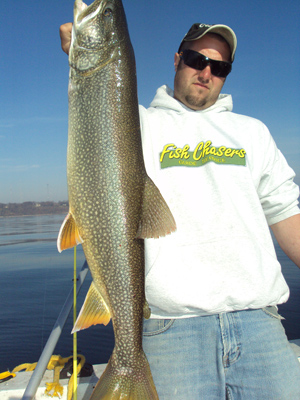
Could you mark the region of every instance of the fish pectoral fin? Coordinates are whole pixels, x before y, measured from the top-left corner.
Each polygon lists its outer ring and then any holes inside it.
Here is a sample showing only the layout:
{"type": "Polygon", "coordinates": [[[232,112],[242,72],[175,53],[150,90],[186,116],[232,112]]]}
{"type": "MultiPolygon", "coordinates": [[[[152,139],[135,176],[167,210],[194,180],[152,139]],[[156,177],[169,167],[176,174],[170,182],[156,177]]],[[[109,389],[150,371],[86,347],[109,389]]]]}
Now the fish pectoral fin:
{"type": "Polygon", "coordinates": [[[102,324],[106,325],[109,323],[111,316],[108,307],[101,294],[93,282],[91,284],[83,305],[73,328],[72,333],[85,329],[93,325],[102,324]]]}
{"type": "Polygon", "coordinates": [[[143,309],[143,315],[145,319],[149,319],[151,315],[151,310],[147,301],[145,299],[145,303],[143,309]]]}
{"type": "Polygon", "coordinates": [[[58,251],[61,252],[66,249],[71,248],[83,242],[82,238],[81,238],[74,218],[71,212],[69,212],[64,221],[61,227],[58,235],[57,244],[58,251]]]}
{"type": "Polygon", "coordinates": [[[137,233],[136,237],[141,239],[150,238],[156,238],[164,236],[173,232],[176,230],[176,224],[173,216],[166,202],[158,189],[151,179],[147,176],[145,183],[143,202],[142,209],[142,214],[137,233]]]}

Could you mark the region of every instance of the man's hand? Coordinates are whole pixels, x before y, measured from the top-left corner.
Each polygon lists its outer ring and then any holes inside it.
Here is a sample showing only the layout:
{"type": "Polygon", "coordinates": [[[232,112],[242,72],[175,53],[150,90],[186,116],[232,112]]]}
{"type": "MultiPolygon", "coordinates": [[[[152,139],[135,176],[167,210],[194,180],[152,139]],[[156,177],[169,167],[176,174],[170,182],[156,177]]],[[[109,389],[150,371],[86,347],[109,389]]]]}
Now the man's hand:
{"type": "Polygon", "coordinates": [[[271,225],[271,228],[279,244],[282,249],[293,262],[300,268],[300,213],[293,216],[275,224],[271,225]]]}
{"type": "Polygon", "coordinates": [[[62,50],[67,54],[69,54],[70,44],[71,46],[72,27],[72,23],[67,23],[60,26],[60,28],[59,33],[60,31],[61,44],[62,50]]]}

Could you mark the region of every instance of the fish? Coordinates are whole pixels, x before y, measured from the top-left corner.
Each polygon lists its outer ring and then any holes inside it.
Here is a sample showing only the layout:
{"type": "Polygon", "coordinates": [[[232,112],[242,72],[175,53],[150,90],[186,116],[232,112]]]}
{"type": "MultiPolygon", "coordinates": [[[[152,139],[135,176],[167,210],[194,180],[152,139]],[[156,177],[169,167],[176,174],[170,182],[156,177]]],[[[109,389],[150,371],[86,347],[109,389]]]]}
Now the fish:
{"type": "Polygon", "coordinates": [[[170,210],[159,190],[147,174],[143,157],[138,105],[136,71],[134,51],[130,39],[124,8],[121,0],[96,0],[88,6],[80,0],[76,0],[74,6],[74,18],[69,56],[70,71],[68,92],[69,102],[69,116],[67,158],[67,171],[69,211],[59,231],[57,245],[59,252],[81,244],[92,276],[92,282],[74,326],[73,332],[98,324],[106,325],[112,320],[115,339],[115,345],[108,363],[91,396],[91,400],[108,399],[129,399],[154,400],[158,397],[148,361],[142,347],[142,332],[143,318],[150,318],[151,311],[145,297],[145,276],[144,239],[161,237],[176,231],[176,223],[170,210]]]}

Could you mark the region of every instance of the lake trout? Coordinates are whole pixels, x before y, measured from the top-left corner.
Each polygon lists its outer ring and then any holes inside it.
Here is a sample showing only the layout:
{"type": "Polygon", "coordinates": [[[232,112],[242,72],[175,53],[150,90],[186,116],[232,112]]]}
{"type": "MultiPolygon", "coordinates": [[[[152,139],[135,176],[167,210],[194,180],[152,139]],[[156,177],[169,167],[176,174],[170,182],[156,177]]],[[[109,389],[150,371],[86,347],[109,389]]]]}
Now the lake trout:
{"type": "Polygon", "coordinates": [[[150,310],[145,299],[144,282],[144,238],[164,236],[176,229],[175,221],[161,194],[146,173],[143,159],[139,120],[134,52],[130,41],[125,14],[121,0],[95,0],[89,7],[80,0],[75,0],[74,19],[69,57],[70,70],[69,85],[69,124],[67,158],[67,169],[69,200],[69,212],[60,230],[57,243],[59,252],[81,243],[92,275],[93,280],[74,327],[73,332],[97,324],[107,324],[112,319],[115,338],[115,346],[107,366],[90,399],[128,399],[153,400],[158,398],[148,362],[142,348],[142,329],[143,317],[149,318],[150,310]]]}

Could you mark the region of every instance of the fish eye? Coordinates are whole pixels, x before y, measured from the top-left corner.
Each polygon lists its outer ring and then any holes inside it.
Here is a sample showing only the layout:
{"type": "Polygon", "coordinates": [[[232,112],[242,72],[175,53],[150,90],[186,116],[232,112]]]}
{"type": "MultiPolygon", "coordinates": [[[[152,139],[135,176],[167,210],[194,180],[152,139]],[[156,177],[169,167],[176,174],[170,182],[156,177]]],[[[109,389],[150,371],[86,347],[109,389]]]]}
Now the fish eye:
{"type": "Polygon", "coordinates": [[[112,14],[112,9],[111,8],[107,8],[103,11],[103,15],[106,17],[110,17],[112,14]]]}

